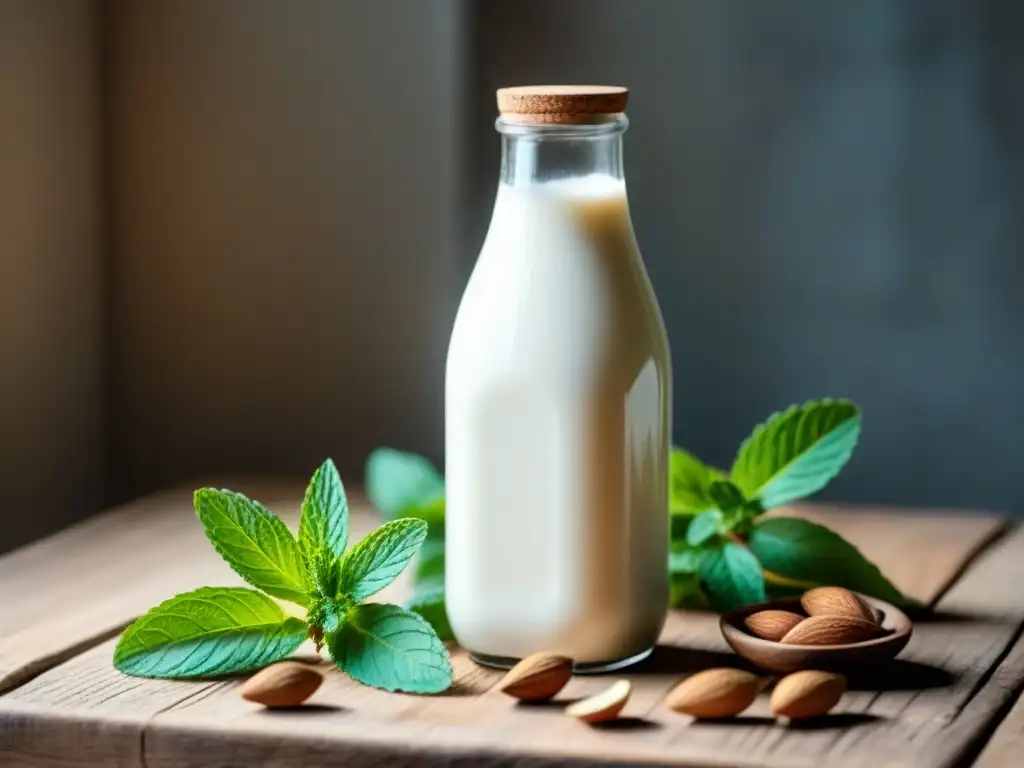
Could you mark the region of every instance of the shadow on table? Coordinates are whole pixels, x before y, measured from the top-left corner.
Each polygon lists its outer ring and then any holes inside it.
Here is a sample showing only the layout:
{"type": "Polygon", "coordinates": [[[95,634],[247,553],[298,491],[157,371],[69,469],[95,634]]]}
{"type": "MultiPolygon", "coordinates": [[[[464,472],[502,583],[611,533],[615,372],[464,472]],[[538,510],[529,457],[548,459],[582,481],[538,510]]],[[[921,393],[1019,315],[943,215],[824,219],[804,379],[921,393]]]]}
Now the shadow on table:
{"type": "Polygon", "coordinates": [[[896,659],[887,663],[847,674],[848,690],[885,691],[911,691],[948,687],[956,683],[956,676],[941,668],[916,662],[896,659]]]}
{"type": "Polygon", "coordinates": [[[593,724],[593,726],[599,730],[614,731],[633,731],[654,730],[663,727],[660,723],[640,717],[625,716],[606,722],[593,724]]]}
{"type": "Polygon", "coordinates": [[[879,722],[887,718],[867,713],[837,713],[809,719],[791,721],[784,726],[792,730],[817,730],[848,727],[852,726],[879,722]]]}
{"type": "Polygon", "coordinates": [[[1003,612],[995,611],[986,613],[982,610],[970,611],[936,610],[927,609],[919,613],[913,614],[908,613],[916,624],[922,625],[927,624],[940,624],[989,623],[993,622],[1017,625],[1017,616],[1011,612],[1003,612]]]}
{"type": "Polygon", "coordinates": [[[630,668],[629,673],[641,675],[677,674],[684,675],[698,672],[715,667],[727,667],[743,669],[753,672],[763,674],[761,670],[750,664],[746,660],[731,652],[713,651],[664,645],[658,645],[647,659],[630,668]]]}
{"type": "Polygon", "coordinates": [[[779,726],[796,730],[815,730],[851,727],[849,726],[880,722],[886,718],[866,713],[836,713],[803,720],[781,721],[769,716],[740,715],[728,718],[695,720],[692,725],[699,726],[726,727],[779,726]]]}
{"type": "Polygon", "coordinates": [[[310,716],[314,714],[333,713],[346,713],[351,711],[349,708],[337,705],[309,703],[305,703],[294,706],[286,707],[270,707],[264,708],[261,712],[261,716],[290,717],[295,717],[310,716]]]}
{"type": "MultiPolygon", "coordinates": [[[[887,691],[909,691],[948,687],[956,682],[956,676],[941,668],[917,662],[897,659],[893,661],[847,674],[848,688],[852,690],[887,691]]],[[[633,668],[630,674],[676,674],[683,676],[715,667],[741,668],[762,675],[767,674],[734,653],[660,645],[654,649],[650,657],[633,668]]]]}

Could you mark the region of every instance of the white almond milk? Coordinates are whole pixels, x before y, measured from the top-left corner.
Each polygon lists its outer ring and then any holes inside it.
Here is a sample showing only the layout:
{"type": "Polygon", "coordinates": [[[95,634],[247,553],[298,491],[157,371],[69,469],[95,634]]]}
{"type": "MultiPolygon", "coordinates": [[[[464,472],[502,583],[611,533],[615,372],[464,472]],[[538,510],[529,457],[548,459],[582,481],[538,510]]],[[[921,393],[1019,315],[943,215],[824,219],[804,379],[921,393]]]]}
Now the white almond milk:
{"type": "Polygon", "coordinates": [[[670,360],[664,325],[633,234],[623,180],[596,174],[520,186],[500,185],[489,232],[459,309],[449,349],[446,386],[447,608],[457,640],[481,661],[501,664],[543,649],[562,653],[582,664],[612,664],[645,655],[656,641],[667,609],[667,484],[670,431],[670,360]]]}

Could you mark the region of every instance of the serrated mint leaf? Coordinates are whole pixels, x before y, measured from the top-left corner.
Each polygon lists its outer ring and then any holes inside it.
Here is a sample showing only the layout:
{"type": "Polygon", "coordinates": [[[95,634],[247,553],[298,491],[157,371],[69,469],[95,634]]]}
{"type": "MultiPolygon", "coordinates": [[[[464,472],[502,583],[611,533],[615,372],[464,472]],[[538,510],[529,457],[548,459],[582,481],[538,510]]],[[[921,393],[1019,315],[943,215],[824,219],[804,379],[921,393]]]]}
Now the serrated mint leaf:
{"type": "Polygon", "coordinates": [[[243,494],[203,487],[194,493],[194,506],[208,538],[218,552],[238,575],[253,586],[271,595],[304,606],[308,605],[309,588],[306,573],[297,542],[283,522],[260,504],[247,498],[243,494]]]}
{"type": "Polygon", "coordinates": [[[883,576],[878,567],[865,558],[858,549],[834,532],[824,526],[800,518],[777,517],[762,521],[754,526],[749,538],[749,546],[766,570],[784,577],[813,585],[839,586],[892,602],[900,603],[906,600],[896,587],[883,576]]]}
{"type": "Polygon", "coordinates": [[[444,496],[444,481],[440,474],[428,460],[421,456],[388,448],[377,448],[368,458],[366,470],[366,490],[372,504],[387,518],[392,519],[404,515],[409,508],[422,508],[444,496]]]}
{"type": "Polygon", "coordinates": [[[302,506],[299,530],[299,541],[302,554],[308,559],[321,548],[327,548],[336,558],[340,558],[347,546],[349,519],[347,500],[343,485],[336,467],[331,459],[327,459],[315,472],[306,490],[302,506]]]}
{"type": "Polygon", "coordinates": [[[824,487],[842,468],[849,459],[858,439],[861,419],[858,409],[850,401],[827,399],[790,407],[786,412],[773,414],[767,421],[757,427],[741,446],[732,468],[731,478],[747,498],[759,500],[766,510],[809,496],[824,487]]]}
{"type": "Polygon", "coordinates": [[[453,640],[454,636],[446,613],[444,588],[442,583],[418,588],[411,599],[406,603],[406,608],[422,616],[432,627],[442,642],[453,640]]]}
{"type": "Polygon", "coordinates": [[[115,668],[127,674],[144,677],[168,678],[208,677],[252,671],[287,657],[293,653],[307,637],[307,627],[304,621],[287,616],[272,599],[256,591],[243,588],[214,588],[206,587],[168,599],[134,622],[124,633],[115,649],[113,661],[115,668]]]}
{"type": "Polygon", "coordinates": [[[715,503],[708,492],[713,481],[726,479],[724,474],[714,468],[707,466],[690,453],[678,447],[673,447],[670,456],[670,512],[674,515],[688,515],[697,514],[714,507],[715,503]]]}
{"type": "Polygon", "coordinates": [[[719,534],[721,527],[721,512],[715,508],[701,513],[692,519],[686,533],[686,541],[690,546],[698,547],[719,534]]]}
{"type": "Polygon", "coordinates": [[[700,575],[706,585],[712,605],[719,611],[728,611],[741,606],[765,601],[765,584],[761,566],[753,554],[747,549],[739,544],[728,542],[721,547],[705,552],[700,562],[700,575]]]}
{"type": "Polygon", "coordinates": [[[332,599],[337,596],[340,580],[340,560],[326,544],[311,553],[303,553],[306,560],[311,594],[315,598],[328,598],[332,599]]]}
{"type": "Polygon", "coordinates": [[[427,525],[424,521],[416,519],[398,519],[385,524],[374,531],[352,548],[342,561],[339,593],[357,602],[367,598],[390,584],[402,571],[417,552],[426,537],[427,525]]]}
{"type": "Polygon", "coordinates": [[[420,549],[416,561],[414,575],[415,582],[420,586],[435,585],[443,585],[445,572],[445,554],[444,541],[432,539],[428,537],[420,549]]]}
{"type": "Polygon", "coordinates": [[[452,683],[452,667],[444,645],[428,622],[421,616],[398,606],[386,604],[365,604],[352,608],[339,631],[328,636],[328,645],[334,662],[350,676],[364,684],[390,691],[400,690],[412,693],[438,693],[447,689],[452,683]]]}

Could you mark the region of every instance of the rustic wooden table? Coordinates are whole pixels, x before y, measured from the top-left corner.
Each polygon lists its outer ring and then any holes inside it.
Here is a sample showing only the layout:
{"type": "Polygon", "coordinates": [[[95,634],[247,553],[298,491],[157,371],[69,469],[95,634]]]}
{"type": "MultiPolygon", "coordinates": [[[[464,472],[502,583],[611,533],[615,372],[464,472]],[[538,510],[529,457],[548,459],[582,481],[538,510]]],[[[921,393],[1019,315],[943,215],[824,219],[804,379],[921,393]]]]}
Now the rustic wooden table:
{"type": "MultiPolygon", "coordinates": [[[[812,766],[1024,765],[1024,701],[1014,704],[1024,682],[1024,533],[989,515],[958,515],[849,507],[801,507],[799,513],[824,521],[858,544],[905,592],[934,606],[934,616],[917,624],[912,641],[896,663],[851,680],[851,689],[829,718],[801,726],[782,726],[769,719],[766,694],[743,716],[731,722],[698,722],[664,709],[662,697],[682,676],[709,666],[738,664],[719,634],[714,614],[673,612],[654,657],[626,674],[635,684],[623,721],[609,728],[592,728],[562,715],[558,706],[521,706],[492,689],[501,673],[477,667],[455,650],[456,686],[443,696],[425,698],[366,689],[325,665],[327,680],[305,709],[268,712],[239,698],[236,680],[189,682],[144,680],[123,676],[110,666],[117,633],[134,617],[173,594],[203,585],[231,585],[240,583],[207,544],[192,511],[189,492],[167,492],[118,508],[0,559],[0,766],[323,766],[440,764],[451,765],[582,765],[599,763],[689,765],[812,766]]],[[[301,490],[291,486],[239,485],[295,523],[301,490]]],[[[607,678],[574,678],[563,697],[592,693],[607,684],[607,678]]],[[[353,504],[353,527],[363,535],[378,522],[366,504],[353,504]]],[[[400,601],[407,586],[399,581],[380,599],[400,601]]]]}

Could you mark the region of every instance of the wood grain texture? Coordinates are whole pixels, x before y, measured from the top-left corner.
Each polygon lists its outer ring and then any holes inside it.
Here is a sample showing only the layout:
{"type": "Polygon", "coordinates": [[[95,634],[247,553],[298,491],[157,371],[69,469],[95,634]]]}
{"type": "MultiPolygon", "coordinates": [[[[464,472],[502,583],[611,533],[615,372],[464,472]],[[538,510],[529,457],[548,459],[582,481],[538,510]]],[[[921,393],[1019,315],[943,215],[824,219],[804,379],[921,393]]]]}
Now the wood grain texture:
{"type": "MultiPolygon", "coordinates": [[[[21,594],[6,578],[28,581],[28,574],[45,575],[54,562],[73,563],[91,585],[59,598],[65,607],[82,603],[63,649],[41,660],[23,630],[15,647],[8,623],[1,632],[15,654],[0,656],[20,684],[0,697],[0,765],[176,767],[235,765],[406,765],[424,761],[455,765],[577,765],[617,762],[687,765],[876,765],[881,748],[892,760],[910,765],[946,766],[978,750],[978,742],[1024,677],[1010,650],[1024,614],[1024,597],[1014,591],[1024,575],[1024,537],[1014,532],[990,547],[947,592],[949,581],[1002,526],[996,518],[923,514],[909,521],[855,509],[800,508],[799,512],[825,521],[874,557],[900,587],[924,601],[942,593],[937,620],[918,625],[913,640],[896,664],[852,684],[833,717],[812,727],[784,728],[769,719],[767,692],[739,721],[702,724],[663,707],[663,695],[687,673],[717,665],[738,665],[738,657],[728,651],[712,614],[673,612],[652,659],[626,673],[635,687],[622,724],[596,729],[561,714],[562,704],[605,688],[609,676],[575,677],[552,705],[522,706],[494,689],[502,673],[478,667],[455,651],[456,686],[443,696],[429,697],[385,693],[358,685],[325,662],[325,682],[303,710],[269,712],[238,697],[238,680],[184,682],[142,680],[123,676],[111,668],[112,638],[83,653],[79,651],[168,595],[205,583],[238,583],[205,543],[186,496],[171,494],[147,500],[139,509],[146,523],[127,524],[130,510],[118,510],[19,554],[19,568],[0,558],[0,594],[9,597],[21,594]],[[95,588],[110,591],[97,615],[85,601],[95,588]],[[123,569],[126,557],[137,570],[123,569]]],[[[293,521],[299,497],[241,487],[293,521]]],[[[371,511],[356,503],[353,514],[354,536],[363,535],[377,523],[371,511]]],[[[46,622],[20,597],[16,608],[26,628],[46,622]]],[[[380,600],[400,601],[408,585],[398,582],[380,600]]],[[[47,595],[69,582],[52,577],[47,595]]]]}
{"type": "MultiPolygon", "coordinates": [[[[986,740],[984,733],[976,739],[978,748],[982,750],[977,761],[978,768],[1016,768],[1024,762],[1024,697],[1020,696],[1020,681],[1024,676],[1024,640],[1019,640],[996,671],[991,682],[972,703],[978,708],[1012,707],[1005,718],[997,724],[991,738],[986,740]]],[[[964,711],[968,722],[972,717],[977,721],[981,715],[972,711],[964,711]]]]}
{"type": "MultiPolygon", "coordinates": [[[[635,690],[624,711],[627,725],[610,729],[592,728],[563,716],[557,706],[604,689],[608,676],[575,678],[550,706],[522,707],[493,689],[501,674],[480,670],[458,655],[459,687],[452,696],[429,699],[384,694],[360,687],[336,673],[313,699],[322,709],[280,717],[245,704],[229,686],[161,712],[147,725],[147,766],[200,768],[234,761],[281,767],[312,753],[327,766],[340,766],[360,755],[377,755],[381,765],[403,765],[399,744],[447,765],[452,758],[477,759],[490,766],[518,760],[517,765],[596,764],[608,761],[673,765],[874,766],[880,761],[933,768],[956,765],[976,752],[977,741],[1024,680],[1024,667],[1007,661],[1024,613],[1024,597],[1016,588],[1024,574],[1024,533],[1014,533],[985,553],[939,602],[934,620],[920,623],[906,652],[894,664],[850,678],[850,690],[830,717],[814,723],[785,727],[771,720],[766,691],[744,715],[729,722],[701,722],[667,711],[662,702],[667,691],[686,674],[715,665],[737,666],[737,657],[727,651],[712,615],[673,612],[653,659],[628,673],[635,690]]],[[[914,551],[909,563],[928,554],[914,551]]]]}
{"type": "MultiPolygon", "coordinates": [[[[205,585],[239,585],[243,583],[222,561],[208,544],[192,509],[191,490],[178,490],[157,494],[110,511],[0,558],[0,693],[120,631],[137,616],[172,595],[205,585]]],[[[243,482],[238,488],[260,499],[290,522],[296,521],[303,488],[295,484],[243,482]]]]}

